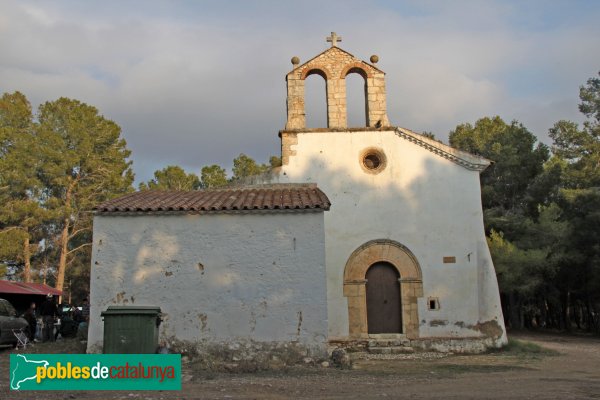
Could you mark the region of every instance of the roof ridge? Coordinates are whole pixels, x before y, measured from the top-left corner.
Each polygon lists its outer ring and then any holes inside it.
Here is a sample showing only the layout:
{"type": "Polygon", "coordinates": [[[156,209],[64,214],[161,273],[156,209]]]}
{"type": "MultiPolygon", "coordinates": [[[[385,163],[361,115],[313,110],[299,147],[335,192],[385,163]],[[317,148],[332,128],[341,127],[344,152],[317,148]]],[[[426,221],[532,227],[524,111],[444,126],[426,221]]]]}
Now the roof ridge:
{"type": "Polygon", "coordinates": [[[252,211],[311,210],[328,210],[331,204],[328,198],[315,184],[275,184],[232,187],[225,189],[213,190],[177,191],[139,191],[98,205],[93,209],[97,214],[108,213],[186,212],[203,213],[252,211]]]}
{"type": "Polygon", "coordinates": [[[271,189],[294,188],[298,188],[303,187],[310,188],[317,187],[317,183],[267,183],[265,184],[245,184],[237,186],[234,185],[215,188],[203,189],[196,191],[203,192],[230,191],[248,190],[264,188],[265,189],[271,189]]]}

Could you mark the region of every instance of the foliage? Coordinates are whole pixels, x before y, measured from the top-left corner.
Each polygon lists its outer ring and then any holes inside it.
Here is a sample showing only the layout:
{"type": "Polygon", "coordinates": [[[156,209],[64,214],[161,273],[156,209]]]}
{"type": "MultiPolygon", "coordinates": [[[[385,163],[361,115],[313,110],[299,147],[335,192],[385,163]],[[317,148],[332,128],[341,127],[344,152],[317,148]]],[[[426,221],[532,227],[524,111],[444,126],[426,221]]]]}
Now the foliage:
{"type": "MultiPolygon", "coordinates": [[[[590,129],[597,128],[600,121],[600,78],[591,78],[587,80],[587,85],[580,87],[580,98],[581,102],[578,109],[587,117],[591,120],[586,123],[589,124],[590,129]]],[[[600,77],[600,72],[598,74],[600,77]]]]}
{"type": "Polygon", "coordinates": [[[21,230],[4,228],[4,230],[0,234],[0,260],[9,261],[16,261],[23,262],[23,258],[22,247],[27,234],[21,230]]]}
{"type": "Polygon", "coordinates": [[[218,165],[214,164],[212,165],[203,167],[201,171],[201,186],[206,189],[218,188],[224,186],[228,183],[226,170],[218,165]]]}
{"type": "Polygon", "coordinates": [[[260,175],[266,172],[270,169],[270,166],[263,164],[259,164],[253,159],[245,154],[241,153],[238,157],[233,160],[233,170],[232,168],[233,175],[232,180],[235,181],[254,176],[260,175]]]}
{"type": "Polygon", "coordinates": [[[57,245],[59,254],[56,288],[63,289],[65,272],[69,258],[73,253],[91,244],[87,241],[75,247],[70,245],[81,236],[90,232],[92,220],[90,212],[94,206],[108,199],[130,191],[133,180],[131,162],[127,160],[130,155],[125,140],[120,137],[121,130],[118,125],[99,114],[96,108],[72,99],[62,98],[55,101],[42,104],[39,108],[37,117],[36,138],[39,145],[39,155],[44,168],[38,173],[44,186],[44,205],[54,212],[56,216],[54,230],[59,237],[57,245]]]}
{"type": "Polygon", "coordinates": [[[589,119],[584,122],[582,130],[576,123],[569,121],[558,121],[550,131],[550,136],[554,141],[552,151],[558,157],[566,161],[565,176],[565,187],[570,188],[582,189],[600,185],[600,78],[591,78],[587,81],[587,85],[580,88],[580,96],[581,102],[579,106],[580,111],[589,119]]]}
{"type": "Polygon", "coordinates": [[[436,138],[434,133],[429,131],[424,131],[420,134],[425,137],[436,141],[440,143],[444,143],[442,141],[436,138]]]}
{"type": "Polygon", "coordinates": [[[37,174],[40,164],[38,157],[38,147],[35,138],[33,116],[29,102],[23,94],[16,92],[12,94],[6,93],[0,99],[0,246],[0,260],[17,260],[23,264],[23,279],[31,282],[31,255],[34,250],[30,243],[40,236],[43,223],[50,219],[50,214],[42,208],[38,200],[42,190],[42,186],[37,174]]]}
{"type": "Polygon", "coordinates": [[[258,177],[263,174],[273,169],[281,166],[281,157],[271,156],[269,160],[269,164],[260,164],[250,157],[242,153],[233,160],[233,176],[228,179],[226,169],[216,164],[204,166],[201,170],[200,177],[192,173],[187,174],[183,169],[177,166],[169,166],[161,170],[154,171],[154,179],[147,182],[140,183],[139,190],[183,190],[212,189],[227,186],[233,182],[240,183],[238,182],[246,183],[249,179],[258,177]]]}
{"type": "Polygon", "coordinates": [[[242,153],[238,157],[233,160],[233,176],[228,179],[226,169],[216,164],[204,166],[201,170],[200,177],[192,173],[186,174],[184,170],[176,166],[169,166],[154,173],[155,178],[147,183],[141,183],[139,186],[140,190],[146,190],[150,189],[159,190],[195,190],[200,188],[205,189],[212,189],[226,186],[233,182],[244,182],[250,178],[254,178],[263,174],[273,169],[281,166],[281,158],[276,156],[271,156],[269,160],[269,164],[260,164],[250,157],[242,153]]]}
{"type": "Polygon", "coordinates": [[[146,183],[140,183],[139,188],[141,190],[177,190],[184,191],[197,190],[201,185],[200,180],[196,174],[190,173],[186,173],[181,167],[169,165],[161,170],[155,171],[154,178],[146,183]]]}
{"type": "Polygon", "coordinates": [[[564,176],[564,186],[570,188],[583,188],[600,185],[600,130],[591,123],[584,124],[584,129],[579,129],[578,124],[568,121],[559,121],[550,129],[549,134],[553,141],[552,150],[556,157],[565,161],[564,176]]]}
{"type": "Polygon", "coordinates": [[[281,157],[273,156],[272,155],[269,159],[269,162],[270,168],[274,168],[281,167],[282,165],[282,161],[281,157]]]}
{"type": "Polygon", "coordinates": [[[530,183],[543,169],[543,165],[549,156],[548,147],[541,143],[537,143],[537,138],[521,124],[516,121],[507,124],[499,116],[492,118],[485,117],[479,120],[473,125],[468,123],[460,125],[449,135],[450,144],[455,147],[490,159],[495,162],[481,174],[482,192],[482,201],[485,208],[500,207],[506,210],[513,210],[522,206],[530,183]]]}
{"type": "Polygon", "coordinates": [[[536,144],[536,137],[516,121],[506,125],[499,117],[481,119],[474,124],[460,124],[450,135],[450,143],[454,146],[492,159],[495,163],[481,175],[483,208],[489,246],[497,272],[507,324],[513,327],[548,327],[569,329],[573,326],[600,333],[600,189],[600,79],[592,78],[580,90],[580,109],[588,118],[581,128],[571,121],[559,121],[548,131],[552,140],[551,155],[545,145],[536,144]]]}
{"type": "Polygon", "coordinates": [[[125,142],[120,136],[121,131],[118,125],[99,114],[97,109],[76,100],[64,98],[42,104],[34,116],[25,96],[18,92],[4,94],[0,100],[0,213],[0,261],[23,270],[22,280],[32,280],[36,274],[54,282],[60,290],[63,286],[67,267],[77,270],[89,268],[89,246],[91,242],[91,210],[96,204],[131,190],[133,175],[125,142]]]}
{"type": "Polygon", "coordinates": [[[544,280],[544,266],[547,253],[544,249],[522,249],[505,239],[501,232],[492,231],[488,239],[490,250],[493,256],[499,283],[503,287],[509,287],[523,295],[528,296],[533,296],[544,280]]]}

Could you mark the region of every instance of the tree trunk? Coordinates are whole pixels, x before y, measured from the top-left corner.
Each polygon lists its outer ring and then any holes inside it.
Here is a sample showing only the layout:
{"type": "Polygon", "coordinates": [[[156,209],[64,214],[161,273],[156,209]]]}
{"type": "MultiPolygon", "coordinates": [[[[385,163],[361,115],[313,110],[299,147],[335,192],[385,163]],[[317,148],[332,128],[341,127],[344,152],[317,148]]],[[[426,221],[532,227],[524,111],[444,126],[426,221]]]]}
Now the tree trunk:
{"type": "Polygon", "coordinates": [[[582,325],[583,313],[582,309],[581,304],[578,300],[576,304],[573,308],[573,311],[575,319],[575,321],[578,330],[582,330],[582,325]]]}
{"type": "Polygon", "coordinates": [[[519,315],[518,313],[519,319],[519,324],[518,328],[519,330],[523,330],[525,326],[525,314],[523,310],[523,307],[519,306],[519,315]]]}
{"type": "Polygon", "coordinates": [[[31,275],[31,264],[30,257],[31,259],[30,248],[30,244],[29,235],[27,231],[26,230],[26,235],[23,246],[24,271],[24,281],[28,283],[32,282],[31,275]]]}
{"type": "Polygon", "coordinates": [[[593,328],[595,333],[600,334],[600,313],[593,304],[591,307],[590,318],[592,322],[593,328]]]}
{"type": "Polygon", "coordinates": [[[567,288],[564,298],[563,310],[564,328],[567,332],[571,330],[571,320],[570,299],[570,292],[567,288]]]}
{"type": "Polygon", "coordinates": [[[541,308],[541,314],[539,323],[539,327],[542,328],[546,328],[548,325],[548,316],[549,312],[548,307],[548,303],[546,298],[542,299],[540,310],[541,308]]]}
{"type": "Polygon", "coordinates": [[[587,327],[587,331],[590,332],[598,332],[598,328],[596,319],[594,317],[596,314],[593,310],[589,296],[588,297],[586,301],[586,311],[587,327]]]}
{"type": "MultiPolygon", "coordinates": [[[[60,239],[60,252],[59,263],[55,288],[62,291],[64,286],[64,280],[67,263],[68,250],[69,234],[71,210],[71,205],[72,193],[77,183],[77,180],[73,180],[68,187],[65,196],[65,213],[64,224],[60,239]]],[[[62,299],[61,295],[60,299],[62,299]]]]}
{"type": "Polygon", "coordinates": [[[64,280],[67,261],[68,246],[70,219],[66,217],[64,221],[64,226],[61,234],[60,241],[60,252],[59,263],[55,288],[62,291],[64,286],[64,280]]]}
{"type": "Polygon", "coordinates": [[[47,278],[48,268],[47,259],[44,260],[43,269],[43,284],[47,284],[47,278]]]}
{"type": "Polygon", "coordinates": [[[520,314],[519,309],[520,311],[519,303],[517,297],[519,296],[515,292],[511,291],[508,296],[509,302],[509,317],[510,327],[514,329],[520,329],[521,322],[520,319],[520,314]]]}

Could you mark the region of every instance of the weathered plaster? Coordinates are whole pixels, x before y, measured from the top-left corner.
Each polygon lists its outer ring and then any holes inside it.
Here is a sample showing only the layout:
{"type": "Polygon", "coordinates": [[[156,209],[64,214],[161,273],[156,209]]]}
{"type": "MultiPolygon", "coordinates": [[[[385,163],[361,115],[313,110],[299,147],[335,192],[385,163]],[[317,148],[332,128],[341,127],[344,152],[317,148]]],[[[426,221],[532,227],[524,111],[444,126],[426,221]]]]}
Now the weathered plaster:
{"type": "Polygon", "coordinates": [[[98,351],[103,341],[103,324],[99,314],[112,304],[154,305],[162,308],[164,320],[160,327],[160,336],[184,341],[209,343],[262,342],[297,342],[310,347],[324,348],[327,335],[326,291],[323,212],[301,213],[180,215],[95,216],[94,221],[93,254],[91,276],[91,316],[88,351],[98,351]]]}

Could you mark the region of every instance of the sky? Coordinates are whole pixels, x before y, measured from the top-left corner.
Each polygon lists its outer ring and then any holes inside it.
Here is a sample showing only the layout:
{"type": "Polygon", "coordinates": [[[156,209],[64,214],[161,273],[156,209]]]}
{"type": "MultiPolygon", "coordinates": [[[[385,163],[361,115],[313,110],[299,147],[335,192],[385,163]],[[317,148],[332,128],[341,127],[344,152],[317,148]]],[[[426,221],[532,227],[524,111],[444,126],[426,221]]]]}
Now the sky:
{"type": "MultiPolygon", "coordinates": [[[[120,125],[130,150],[137,182],[151,179],[154,171],[174,164],[198,175],[202,166],[214,164],[230,167],[234,158],[243,152],[261,162],[281,152],[278,131],[284,128],[286,117],[285,75],[292,69],[290,58],[297,55],[303,63],[330,46],[325,39],[333,30],[343,38],[339,46],[365,61],[373,54],[379,55],[378,67],[386,72],[388,115],[392,124],[419,132],[428,131],[447,143],[448,133],[461,123],[473,123],[481,117],[498,115],[506,121],[519,120],[543,142],[549,143],[548,130],[560,119],[583,121],[577,108],[579,87],[600,71],[600,1],[555,0],[393,1],[284,1],[150,1],[54,1],[0,0],[0,93],[22,91],[34,106],[65,96],[97,107],[102,115],[120,125]]],[[[307,78],[307,119],[310,128],[325,126],[325,83],[316,75],[307,78]]],[[[364,126],[364,98],[360,76],[353,74],[348,79],[349,125],[364,126]]]]}

